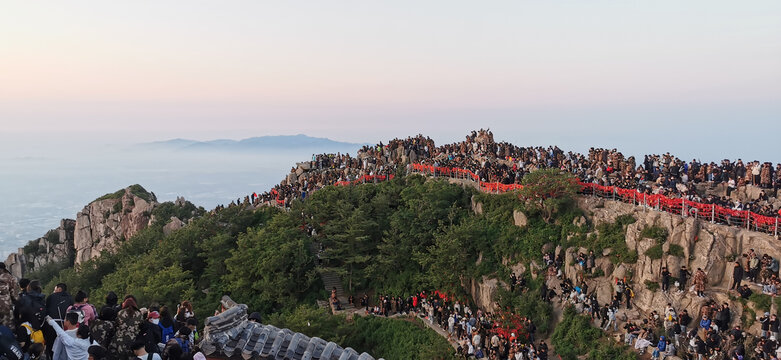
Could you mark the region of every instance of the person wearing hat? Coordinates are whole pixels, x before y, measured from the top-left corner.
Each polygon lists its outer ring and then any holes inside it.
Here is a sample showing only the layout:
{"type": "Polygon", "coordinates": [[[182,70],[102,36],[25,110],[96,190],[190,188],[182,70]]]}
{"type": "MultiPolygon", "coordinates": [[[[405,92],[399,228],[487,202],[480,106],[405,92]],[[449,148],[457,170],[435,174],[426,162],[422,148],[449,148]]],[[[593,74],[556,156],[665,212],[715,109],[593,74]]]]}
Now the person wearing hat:
{"type": "Polygon", "coordinates": [[[160,345],[162,342],[162,330],[158,325],[161,317],[157,311],[150,311],[147,316],[147,321],[142,325],[140,334],[139,335],[139,339],[143,339],[145,346],[145,353],[160,353],[160,345]]]}

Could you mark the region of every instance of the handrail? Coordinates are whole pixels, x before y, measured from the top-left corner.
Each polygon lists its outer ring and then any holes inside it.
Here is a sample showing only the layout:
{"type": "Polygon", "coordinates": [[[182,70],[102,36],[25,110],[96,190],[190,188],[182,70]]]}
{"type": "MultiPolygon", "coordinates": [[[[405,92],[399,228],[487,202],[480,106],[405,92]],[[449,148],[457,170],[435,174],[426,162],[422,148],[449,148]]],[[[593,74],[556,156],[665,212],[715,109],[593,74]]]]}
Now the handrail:
{"type": "MultiPolygon", "coordinates": [[[[779,226],[779,217],[764,216],[747,210],[735,210],[712,204],[704,204],[680,198],[672,198],[659,194],[648,194],[632,189],[626,189],[613,186],[606,186],[578,181],[582,194],[612,199],[687,217],[703,218],[711,222],[734,226],[778,236],[779,226]]],[[[491,193],[504,193],[522,189],[524,185],[516,184],[503,184],[496,182],[482,182],[474,172],[465,169],[446,167],[438,167],[416,163],[412,165],[412,170],[417,173],[421,173],[436,177],[447,177],[475,181],[481,191],[491,193]]]]}

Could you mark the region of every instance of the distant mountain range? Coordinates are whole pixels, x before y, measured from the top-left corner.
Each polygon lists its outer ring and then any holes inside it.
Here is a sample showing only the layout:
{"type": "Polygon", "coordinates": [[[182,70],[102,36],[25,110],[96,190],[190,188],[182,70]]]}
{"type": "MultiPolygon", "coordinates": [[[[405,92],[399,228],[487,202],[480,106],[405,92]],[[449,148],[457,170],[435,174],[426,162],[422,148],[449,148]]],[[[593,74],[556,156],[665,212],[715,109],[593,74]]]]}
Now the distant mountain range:
{"type": "Polygon", "coordinates": [[[217,139],[218,140],[200,141],[185,139],[175,139],[145,143],[140,144],[141,148],[152,149],[159,149],[189,151],[242,151],[259,150],[282,149],[311,149],[316,150],[343,149],[354,152],[366,144],[341,142],[325,138],[312,137],[301,134],[296,135],[284,135],[253,137],[241,140],[217,139]]]}

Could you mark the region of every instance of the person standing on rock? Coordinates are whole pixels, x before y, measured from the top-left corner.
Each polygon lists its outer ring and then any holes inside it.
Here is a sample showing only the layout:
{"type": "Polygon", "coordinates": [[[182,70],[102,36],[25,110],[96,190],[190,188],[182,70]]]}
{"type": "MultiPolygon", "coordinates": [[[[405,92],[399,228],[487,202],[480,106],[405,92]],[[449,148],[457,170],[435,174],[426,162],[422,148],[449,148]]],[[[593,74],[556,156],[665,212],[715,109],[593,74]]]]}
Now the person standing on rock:
{"type": "Polygon", "coordinates": [[[625,285],[622,279],[617,279],[615,293],[616,291],[616,298],[619,303],[621,301],[623,294],[625,290],[625,285]]]}
{"type": "Polygon", "coordinates": [[[663,292],[668,292],[669,288],[669,283],[671,278],[671,274],[666,266],[662,268],[661,275],[661,287],[663,292]]]}
{"type": "Polygon", "coordinates": [[[679,292],[681,292],[685,291],[688,279],[688,278],[691,274],[685,265],[684,264],[681,268],[679,272],[679,292]]]}
{"type": "Polygon", "coordinates": [[[700,268],[698,268],[696,273],[695,273],[693,281],[695,286],[695,292],[696,290],[698,296],[701,297],[705,297],[704,293],[705,287],[707,281],[707,277],[704,271],[700,268]]]}
{"type": "Polygon", "coordinates": [[[624,294],[626,305],[626,309],[632,309],[631,302],[635,295],[633,290],[631,286],[627,285],[626,285],[624,290],[624,294]]]}
{"type": "Polygon", "coordinates": [[[730,290],[737,290],[740,288],[744,273],[743,267],[739,261],[735,261],[734,267],[733,270],[733,281],[730,290]]]}

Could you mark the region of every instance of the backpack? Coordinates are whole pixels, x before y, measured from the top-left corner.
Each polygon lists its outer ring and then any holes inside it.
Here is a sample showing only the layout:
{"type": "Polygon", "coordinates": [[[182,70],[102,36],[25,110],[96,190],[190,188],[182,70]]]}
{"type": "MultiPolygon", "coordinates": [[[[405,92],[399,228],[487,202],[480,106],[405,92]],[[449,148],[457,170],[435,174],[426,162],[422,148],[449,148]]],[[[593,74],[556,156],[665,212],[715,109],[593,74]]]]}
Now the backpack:
{"type": "Polygon", "coordinates": [[[36,343],[45,344],[44,340],[43,333],[39,328],[39,330],[35,330],[29,322],[26,322],[20,325],[26,330],[26,331],[29,337],[29,342],[32,343],[36,343]]]}
{"type": "Polygon", "coordinates": [[[41,298],[37,297],[30,296],[31,302],[30,302],[34,317],[37,321],[39,330],[45,322],[45,318],[46,312],[45,305],[41,298]]]}
{"type": "MultiPolygon", "coordinates": [[[[79,317],[78,316],[78,320],[79,324],[83,323],[83,322],[85,318],[85,314],[83,310],[82,309],[86,306],[92,306],[88,304],[83,304],[81,305],[73,305],[66,311],[69,313],[77,313],[79,317]]],[[[95,313],[94,310],[93,308],[93,313],[95,313]]]]}
{"type": "Polygon", "coordinates": [[[164,326],[161,321],[158,325],[161,329],[162,337],[162,343],[165,344],[171,339],[174,337],[175,331],[174,333],[173,323],[168,327],[164,327],[164,326]]]}
{"type": "Polygon", "coordinates": [[[190,343],[188,340],[184,340],[179,337],[176,337],[174,338],[180,346],[183,354],[189,354],[190,352],[190,343]]]}

